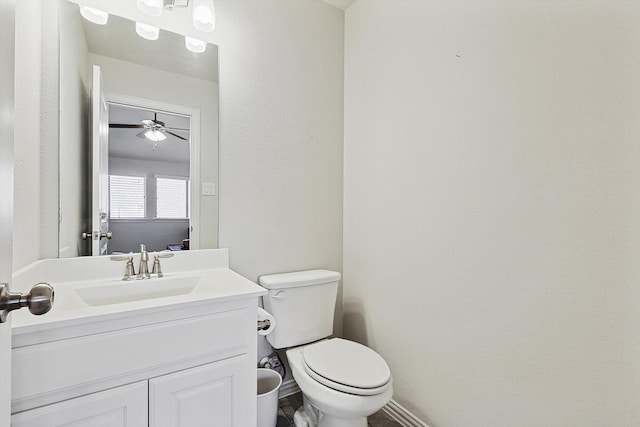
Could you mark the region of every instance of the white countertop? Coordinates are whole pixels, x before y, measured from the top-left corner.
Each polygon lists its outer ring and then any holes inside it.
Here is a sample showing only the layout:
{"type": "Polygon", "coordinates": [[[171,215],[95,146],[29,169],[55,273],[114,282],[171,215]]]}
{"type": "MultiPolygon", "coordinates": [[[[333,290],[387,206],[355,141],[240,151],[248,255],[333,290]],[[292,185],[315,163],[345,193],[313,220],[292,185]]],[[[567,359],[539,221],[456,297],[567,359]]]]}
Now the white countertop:
{"type": "MultiPolygon", "coordinates": [[[[17,272],[14,278],[15,288],[23,292],[39,281],[46,281],[54,287],[55,293],[54,305],[51,311],[41,316],[32,315],[26,308],[12,313],[13,336],[18,339],[20,335],[51,330],[57,328],[78,326],[86,323],[107,321],[123,317],[135,316],[183,308],[187,305],[197,306],[214,302],[225,302],[245,298],[258,297],[266,294],[266,290],[228,268],[228,253],[226,249],[182,252],[176,257],[162,260],[164,277],[139,280],[123,281],[121,277],[125,262],[115,262],[106,257],[91,257],[45,260],[39,261],[17,272]],[[125,297],[120,299],[120,290],[125,297]]],[[[134,254],[134,264],[140,256],[134,254]]]]}

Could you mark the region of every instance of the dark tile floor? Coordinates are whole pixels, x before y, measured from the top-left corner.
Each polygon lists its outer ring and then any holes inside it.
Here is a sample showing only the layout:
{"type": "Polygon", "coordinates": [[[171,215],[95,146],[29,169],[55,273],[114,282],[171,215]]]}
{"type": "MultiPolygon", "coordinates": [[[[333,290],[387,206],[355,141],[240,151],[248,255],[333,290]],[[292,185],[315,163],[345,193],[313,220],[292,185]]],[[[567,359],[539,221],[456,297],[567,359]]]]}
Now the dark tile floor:
{"type": "MultiPolygon", "coordinates": [[[[279,399],[279,407],[277,425],[276,427],[294,427],[293,421],[294,413],[302,404],[302,393],[298,393],[279,399]]],[[[369,417],[368,420],[369,427],[401,427],[401,424],[392,419],[381,410],[369,417]]]]}

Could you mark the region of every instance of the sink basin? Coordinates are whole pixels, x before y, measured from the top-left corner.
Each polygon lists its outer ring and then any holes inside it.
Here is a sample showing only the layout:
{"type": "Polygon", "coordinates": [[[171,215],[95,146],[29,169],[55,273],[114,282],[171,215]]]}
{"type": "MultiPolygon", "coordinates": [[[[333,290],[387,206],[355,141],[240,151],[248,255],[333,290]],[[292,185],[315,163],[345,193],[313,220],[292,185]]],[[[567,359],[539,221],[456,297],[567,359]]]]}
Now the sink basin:
{"type": "Polygon", "coordinates": [[[191,293],[196,289],[201,280],[201,276],[180,276],[176,277],[167,277],[141,280],[123,281],[106,285],[85,287],[75,289],[74,291],[80,299],[88,305],[93,306],[102,306],[116,304],[184,295],[191,293]]]}

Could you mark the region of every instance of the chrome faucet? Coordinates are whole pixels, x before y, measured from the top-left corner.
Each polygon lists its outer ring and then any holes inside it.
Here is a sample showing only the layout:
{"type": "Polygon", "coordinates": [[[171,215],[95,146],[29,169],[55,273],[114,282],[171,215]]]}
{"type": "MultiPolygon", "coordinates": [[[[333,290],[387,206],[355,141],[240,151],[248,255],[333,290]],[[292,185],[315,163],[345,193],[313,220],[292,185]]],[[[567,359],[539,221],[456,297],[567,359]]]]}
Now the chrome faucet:
{"type": "Polygon", "coordinates": [[[136,274],[133,262],[133,256],[129,255],[121,255],[111,256],[110,259],[116,261],[126,261],[125,271],[122,280],[127,281],[135,279],[147,279],[151,278],[151,274],[157,275],[158,279],[164,276],[160,264],[160,258],[169,258],[174,256],[173,252],[165,251],[154,254],[153,271],[149,272],[149,255],[144,244],[140,244],[140,260],[138,274],[136,274]]]}
{"type": "Polygon", "coordinates": [[[140,262],[138,272],[138,279],[150,278],[150,275],[148,267],[149,255],[144,244],[140,244],[140,262]]]}

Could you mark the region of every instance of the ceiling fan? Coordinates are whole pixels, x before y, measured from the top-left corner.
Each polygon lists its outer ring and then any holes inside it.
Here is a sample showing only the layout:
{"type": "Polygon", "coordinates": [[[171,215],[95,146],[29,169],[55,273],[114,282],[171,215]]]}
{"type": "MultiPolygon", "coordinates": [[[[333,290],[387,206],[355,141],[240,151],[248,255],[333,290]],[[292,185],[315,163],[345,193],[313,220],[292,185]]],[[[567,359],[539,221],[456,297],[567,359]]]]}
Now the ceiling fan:
{"type": "Polygon", "coordinates": [[[180,128],[166,127],[164,122],[157,120],[157,114],[155,111],[153,120],[145,119],[146,120],[141,120],[139,124],[126,124],[110,123],[109,128],[121,128],[125,129],[136,128],[143,130],[136,135],[136,137],[150,139],[151,141],[156,142],[166,139],[166,134],[168,134],[185,141],[189,140],[173,132],[170,130],[189,131],[189,129],[180,128]]]}

